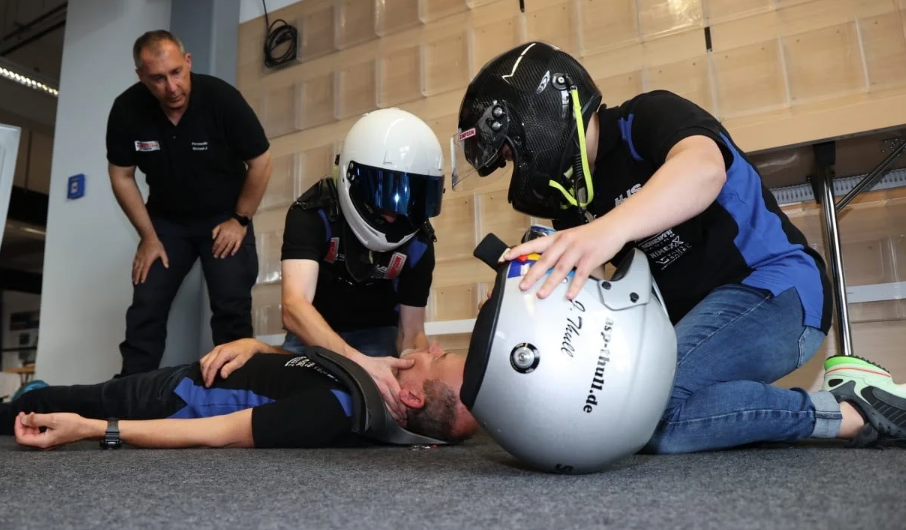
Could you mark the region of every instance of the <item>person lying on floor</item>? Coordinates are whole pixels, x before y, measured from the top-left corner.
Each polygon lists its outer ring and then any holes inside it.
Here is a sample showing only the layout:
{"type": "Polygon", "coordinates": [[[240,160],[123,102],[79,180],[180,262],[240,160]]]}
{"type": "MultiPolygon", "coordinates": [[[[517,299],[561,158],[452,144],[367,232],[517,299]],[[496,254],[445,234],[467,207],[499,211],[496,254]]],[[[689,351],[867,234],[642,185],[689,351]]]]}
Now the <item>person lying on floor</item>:
{"type": "MultiPolygon", "coordinates": [[[[103,440],[110,418],[117,418],[120,440],[127,445],[155,448],[222,447],[272,448],[277,447],[309,448],[345,445],[356,442],[352,429],[352,406],[349,391],[307,356],[293,354],[252,339],[242,339],[211,351],[202,361],[124,377],[93,385],[53,386],[28,391],[12,403],[0,404],[0,434],[15,434],[18,444],[46,449],[82,440],[103,440]],[[242,366],[231,365],[226,370],[210,363],[223,351],[242,354],[242,366]]],[[[411,351],[395,375],[400,386],[400,399],[407,407],[406,429],[422,436],[452,442],[468,439],[479,427],[458,397],[463,378],[464,357],[446,353],[436,342],[426,348],[411,351]]]]}

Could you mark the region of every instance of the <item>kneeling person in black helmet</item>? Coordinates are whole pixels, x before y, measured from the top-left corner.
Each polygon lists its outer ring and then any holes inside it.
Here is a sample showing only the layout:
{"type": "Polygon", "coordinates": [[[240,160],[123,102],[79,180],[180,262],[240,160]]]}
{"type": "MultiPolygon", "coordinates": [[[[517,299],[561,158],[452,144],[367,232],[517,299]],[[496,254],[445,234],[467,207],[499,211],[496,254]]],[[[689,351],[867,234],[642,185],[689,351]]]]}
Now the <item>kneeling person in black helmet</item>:
{"type": "Polygon", "coordinates": [[[558,232],[514,247],[503,257],[508,260],[534,253],[541,255],[518,285],[544,299],[567,280],[566,300],[576,300],[593,268],[608,262],[617,263],[628,253],[644,253],[677,336],[676,378],[666,409],[646,449],[660,454],[720,449],[758,442],[858,436],[857,445],[881,439],[906,439],[906,388],[893,384],[889,373],[875,365],[850,358],[828,359],[825,387],[820,391],[774,386],[774,382],[806,363],[823,343],[831,321],[831,294],[824,261],[782,211],[757,170],[720,122],[700,106],[667,90],[650,91],[612,108],[602,105],[602,95],[588,71],[576,59],[547,43],[529,42],[500,54],[482,67],[467,89],[460,110],[453,175],[454,189],[465,187],[469,172],[487,176],[510,162],[513,166],[508,198],[516,210],[536,218],[550,218],[558,232]]]}
{"type": "MultiPolygon", "coordinates": [[[[322,346],[358,362],[374,377],[394,417],[402,422],[406,410],[396,397],[400,392],[391,371],[409,366],[407,360],[397,358],[403,350],[428,347],[424,329],[425,312],[435,264],[434,235],[429,219],[440,213],[443,185],[443,150],[430,127],[414,115],[392,107],[368,113],[358,120],[347,134],[339,157],[337,178],[324,178],[297,199],[286,215],[282,253],[282,302],[283,324],[287,331],[284,349],[298,353],[311,346],[322,346]]],[[[243,353],[226,351],[213,364],[220,366],[243,353]]]]}

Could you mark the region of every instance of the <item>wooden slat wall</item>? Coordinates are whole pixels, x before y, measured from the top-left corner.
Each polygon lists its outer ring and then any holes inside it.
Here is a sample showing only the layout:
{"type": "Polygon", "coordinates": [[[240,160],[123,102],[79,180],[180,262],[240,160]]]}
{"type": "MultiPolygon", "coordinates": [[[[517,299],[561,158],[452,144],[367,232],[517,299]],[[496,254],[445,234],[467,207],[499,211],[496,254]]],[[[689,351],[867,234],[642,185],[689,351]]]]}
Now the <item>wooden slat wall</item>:
{"type": "MultiPolygon", "coordinates": [[[[279,249],[286,209],[293,199],[317,179],[327,174],[349,127],[363,111],[395,105],[423,117],[446,147],[456,127],[456,116],[465,86],[486,60],[518,43],[536,39],[547,40],[577,55],[600,83],[607,104],[617,104],[641,91],[665,87],[686,96],[718,116],[745,150],[758,151],[906,124],[906,1],[894,0],[526,0],[523,14],[515,0],[306,0],[272,13],[271,19],[282,18],[301,30],[300,59],[287,67],[270,71],[263,66],[264,20],[256,19],[240,25],[238,86],[259,115],[272,142],[276,168],[256,221],[262,265],[255,293],[256,333],[280,333],[279,249]],[[705,47],[705,27],[710,29],[712,51],[705,47]]],[[[473,246],[490,230],[513,242],[532,221],[508,207],[503,174],[473,192],[453,192],[448,184],[442,215],[436,220],[438,261],[429,309],[430,320],[472,318],[493,274],[470,256],[473,246]]],[[[843,219],[842,225],[848,277],[853,284],[906,279],[906,248],[902,233],[906,212],[902,199],[873,193],[843,219]]],[[[856,345],[902,344],[904,304],[883,303],[854,309],[856,345]]],[[[808,206],[789,209],[817,248],[821,248],[820,216],[808,206]]],[[[468,336],[447,336],[441,340],[455,350],[466,350],[468,336]]]]}

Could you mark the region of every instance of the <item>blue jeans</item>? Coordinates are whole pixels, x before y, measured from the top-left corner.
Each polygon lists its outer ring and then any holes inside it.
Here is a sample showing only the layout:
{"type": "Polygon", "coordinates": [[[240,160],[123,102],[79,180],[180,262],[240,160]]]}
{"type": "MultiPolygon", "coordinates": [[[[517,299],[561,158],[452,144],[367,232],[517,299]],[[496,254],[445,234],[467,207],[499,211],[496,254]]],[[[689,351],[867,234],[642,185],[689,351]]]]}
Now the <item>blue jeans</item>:
{"type": "Polygon", "coordinates": [[[832,438],[838,434],[842,418],[839,405],[832,395],[826,391],[810,393],[800,388],[784,389],[770,384],[801,366],[811,358],[824,340],[825,333],[803,324],[803,311],[797,291],[792,288],[776,296],[747,286],[734,284],[723,286],[713,291],[676,325],[678,345],[677,371],[673,391],[664,416],[644,451],[656,453],[681,453],[721,449],[758,442],[791,442],[810,437],[832,438]]]}
{"type": "MultiPolygon", "coordinates": [[[[399,357],[396,346],[398,330],[397,326],[386,326],[346,331],[338,333],[347,344],[367,356],[374,357],[390,356],[399,357]]],[[[293,353],[304,353],[305,346],[298,337],[288,331],[282,348],[293,353]]]]}

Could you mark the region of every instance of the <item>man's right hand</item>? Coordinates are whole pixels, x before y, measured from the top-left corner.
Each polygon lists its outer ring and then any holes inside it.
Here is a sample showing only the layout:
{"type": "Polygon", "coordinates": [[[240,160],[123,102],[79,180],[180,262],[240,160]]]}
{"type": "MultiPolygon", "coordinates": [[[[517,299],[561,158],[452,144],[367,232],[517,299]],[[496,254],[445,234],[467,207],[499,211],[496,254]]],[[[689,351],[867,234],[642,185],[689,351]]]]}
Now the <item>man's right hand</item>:
{"type": "Polygon", "coordinates": [[[394,420],[401,425],[405,425],[407,417],[406,407],[399,398],[401,388],[396,378],[396,371],[411,368],[414,364],[414,359],[400,359],[393,357],[369,357],[357,351],[354,360],[366,370],[375,381],[394,420]]]}
{"type": "Polygon", "coordinates": [[[261,350],[262,343],[256,339],[246,338],[219,345],[201,359],[200,364],[202,375],[206,387],[211,387],[219,372],[222,378],[226,378],[243,365],[253,356],[261,350]]]}
{"type": "Polygon", "coordinates": [[[152,238],[143,238],[140,243],[133,262],[132,279],[134,284],[144,283],[147,277],[148,272],[153,264],[158,259],[160,258],[165,268],[169,267],[168,257],[161,241],[156,236],[152,238]]]}

